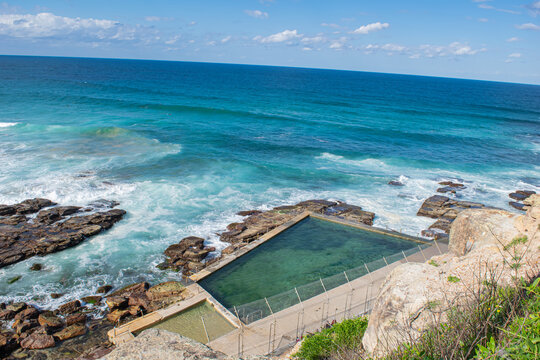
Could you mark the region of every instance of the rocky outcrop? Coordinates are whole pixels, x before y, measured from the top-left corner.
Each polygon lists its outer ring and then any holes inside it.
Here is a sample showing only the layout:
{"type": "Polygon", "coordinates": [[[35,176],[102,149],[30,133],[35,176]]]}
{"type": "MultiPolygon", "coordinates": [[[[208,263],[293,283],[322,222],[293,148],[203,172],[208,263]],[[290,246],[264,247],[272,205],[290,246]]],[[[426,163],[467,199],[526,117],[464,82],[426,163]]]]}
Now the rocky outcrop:
{"type": "Polygon", "coordinates": [[[215,248],[211,247],[207,247],[203,244],[205,239],[193,236],[182,239],[178,244],[173,244],[166,249],[164,253],[167,258],[165,262],[157,266],[161,269],[167,269],[167,268],[179,271],[185,268],[192,271],[198,271],[204,267],[203,260],[207,257],[210,252],[215,251],[215,248]]]}
{"type": "Polygon", "coordinates": [[[18,262],[36,255],[43,255],[59,251],[77,245],[85,239],[111,227],[125,215],[125,210],[113,209],[106,211],[82,215],[81,210],[93,210],[72,206],[58,206],[50,200],[37,198],[27,200],[14,205],[0,205],[0,268],[18,262]],[[37,213],[34,219],[25,215],[37,213]]]}
{"type": "Polygon", "coordinates": [[[509,194],[509,197],[516,201],[511,201],[510,200],[509,205],[518,210],[522,211],[526,211],[528,210],[528,206],[523,202],[527,199],[532,195],[536,193],[535,191],[523,190],[517,190],[514,192],[509,194]]]}
{"type": "MultiPolygon", "coordinates": [[[[201,359],[210,360],[234,360],[234,357],[228,357],[224,354],[213,350],[206,346],[193,340],[175,333],[159,329],[150,329],[144,331],[134,339],[126,343],[118,345],[115,349],[103,358],[105,360],[146,359],[144,360],[197,360],[201,359]]],[[[263,360],[271,358],[261,356],[253,357],[241,357],[245,360],[256,359],[263,360]]]]}
{"type": "Polygon", "coordinates": [[[423,216],[436,219],[438,220],[426,230],[422,230],[422,236],[437,239],[447,240],[452,223],[456,218],[460,212],[469,209],[476,209],[485,207],[483,204],[474,202],[453,200],[446,196],[438,195],[434,195],[427,199],[426,199],[417,213],[417,216],[423,216]]]}
{"type": "Polygon", "coordinates": [[[380,356],[395,348],[398,344],[414,340],[424,329],[440,320],[444,320],[446,312],[451,307],[467,302],[472,291],[482,286],[482,281],[488,273],[497,274],[489,280],[495,279],[501,285],[512,284],[513,279],[533,275],[538,269],[540,258],[540,195],[534,195],[524,201],[530,208],[524,216],[497,209],[469,209],[461,211],[457,216],[451,227],[448,253],[434,257],[424,264],[409,263],[398,266],[388,276],[380,289],[372,311],[363,341],[364,349],[373,355],[380,356]],[[516,266],[518,260],[520,265],[516,266]]]}

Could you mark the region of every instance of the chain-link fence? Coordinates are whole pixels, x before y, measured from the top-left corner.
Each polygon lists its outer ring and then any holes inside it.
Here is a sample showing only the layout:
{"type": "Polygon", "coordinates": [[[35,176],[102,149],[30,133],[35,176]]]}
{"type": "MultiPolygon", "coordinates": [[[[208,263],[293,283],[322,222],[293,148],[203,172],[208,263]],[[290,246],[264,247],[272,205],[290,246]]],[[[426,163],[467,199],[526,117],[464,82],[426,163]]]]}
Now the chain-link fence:
{"type": "Polygon", "coordinates": [[[379,269],[404,259],[413,254],[421,252],[432,244],[424,244],[406,251],[405,251],[367,263],[355,268],[300,286],[285,292],[228,309],[233,314],[237,315],[242,322],[247,325],[295,305],[340,286],[349,283],[354,280],[363,276],[368,275],[379,269]]]}

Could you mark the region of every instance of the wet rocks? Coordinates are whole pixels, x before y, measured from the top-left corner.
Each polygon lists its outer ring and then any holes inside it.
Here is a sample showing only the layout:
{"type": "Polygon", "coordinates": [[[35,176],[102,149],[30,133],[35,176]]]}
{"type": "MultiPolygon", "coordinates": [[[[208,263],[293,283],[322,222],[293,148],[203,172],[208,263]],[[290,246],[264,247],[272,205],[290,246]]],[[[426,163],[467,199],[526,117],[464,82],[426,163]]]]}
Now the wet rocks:
{"type": "Polygon", "coordinates": [[[307,200],[294,205],[286,206],[280,206],[268,211],[262,212],[252,211],[246,212],[248,217],[241,223],[235,223],[231,224],[227,227],[227,231],[220,234],[221,241],[228,242],[234,244],[244,244],[255,240],[264,234],[292,219],[298,215],[306,211],[339,217],[344,219],[363,223],[367,225],[372,225],[375,214],[371,212],[365,211],[360,207],[347,204],[343,202],[336,202],[324,200],[307,200]]]}
{"type": "Polygon", "coordinates": [[[394,180],[392,180],[388,182],[388,185],[397,186],[404,186],[404,184],[400,181],[394,180]]]}
{"type": "Polygon", "coordinates": [[[32,271],[41,271],[43,267],[43,265],[38,263],[34,263],[29,269],[32,271]]]}
{"type": "Polygon", "coordinates": [[[80,310],[81,306],[81,302],[79,300],[75,300],[70,302],[69,302],[62,305],[58,309],[60,313],[65,315],[74,313],[80,310]]]}
{"type": "Polygon", "coordinates": [[[41,314],[39,314],[38,319],[39,324],[43,327],[54,329],[56,329],[61,328],[64,324],[61,318],[57,316],[52,312],[45,312],[41,314]]]}
{"type": "Polygon", "coordinates": [[[204,239],[193,236],[182,239],[178,244],[174,244],[168,247],[163,253],[167,256],[166,262],[158,266],[161,268],[168,268],[178,270],[191,267],[194,268],[203,267],[202,261],[207,257],[209,253],[215,250],[215,248],[204,246],[204,239]]]}
{"type": "Polygon", "coordinates": [[[54,337],[61,341],[85,334],[87,330],[85,324],[76,323],[72,325],[70,325],[60,331],[53,334],[54,337]]]}
{"type": "Polygon", "coordinates": [[[417,216],[424,216],[438,220],[426,230],[422,231],[422,236],[438,239],[448,239],[451,225],[454,220],[461,211],[468,209],[485,208],[483,204],[474,202],[453,200],[448,197],[440,195],[434,195],[424,201],[421,207],[417,212],[417,216]]]}
{"type": "Polygon", "coordinates": [[[55,341],[52,335],[40,334],[35,333],[30,335],[23,340],[22,340],[20,344],[22,348],[29,349],[41,349],[53,347],[55,346],[55,341]]]}
{"type": "Polygon", "coordinates": [[[517,201],[511,201],[510,200],[509,205],[518,210],[523,211],[527,211],[529,207],[529,206],[523,203],[526,199],[528,199],[531,195],[535,194],[535,191],[521,190],[517,190],[514,192],[509,194],[510,198],[515,200],[517,201]]]}
{"type": "Polygon", "coordinates": [[[115,209],[80,216],[81,208],[74,206],[58,206],[50,200],[37,198],[29,199],[14,205],[0,205],[0,268],[23,260],[36,255],[43,255],[62,250],[77,245],[85,239],[111,227],[125,215],[125,210],[115,209]],[[33,219],[24,215],[37,213],[33,219]]]}
{"type": "Polygon", "coordinates": [[[97,289],[97,293],[100,294],[105,294],[111,291],[112,290],[112,286],[110,285],[104,285],[102,286],[101,286],[97,289]]]}

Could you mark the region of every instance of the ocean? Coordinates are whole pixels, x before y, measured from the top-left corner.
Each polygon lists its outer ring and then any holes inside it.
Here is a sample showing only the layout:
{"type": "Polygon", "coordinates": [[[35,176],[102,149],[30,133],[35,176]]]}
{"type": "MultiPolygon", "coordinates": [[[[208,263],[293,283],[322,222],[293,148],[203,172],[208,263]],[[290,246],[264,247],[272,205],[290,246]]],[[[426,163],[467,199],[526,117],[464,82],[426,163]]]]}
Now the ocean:
{"type": "Polygon", "coordinates": [[[98,199],[117,200],[128,215],[108,231],[90,239],[76,247],[0,269],[0,301],[27,301],[48,308],[94,293],[98,286],[108,283],[118,286],[144,280],[154,283],[179,278],[180,274],[160,271],[155,266],[163,260],[163,249],[189,235],[201,236],[219,250],[225,247],[216,234],[230,223],[242,220],[235,212],[251,209],[264,209],[316,198],[345,201],[376,213],[375,225],[417,235],[434,220],[415,216],[424,199],[434,194],[441,180],[461,181],[467,186],[460,198],[510,210],[508,193],[520,189],[540,191],[540,86],[390,74],[260,66],[177,62],[63,58],[0,56],[0,204],[8,204],[34,197],[44,197],[64,205],[85,205],[98,199]],[[41,272],[29,272],[30,265],[37,262],[45,265],[41,272]],[[403,181],[403,187],[388,186],[390,179],[403,181]],[[17,282],[7,285],[7,278],[23,275],[17,282]],[[64,293],[61,299],[51,300],[49,293],[64,293]]]}

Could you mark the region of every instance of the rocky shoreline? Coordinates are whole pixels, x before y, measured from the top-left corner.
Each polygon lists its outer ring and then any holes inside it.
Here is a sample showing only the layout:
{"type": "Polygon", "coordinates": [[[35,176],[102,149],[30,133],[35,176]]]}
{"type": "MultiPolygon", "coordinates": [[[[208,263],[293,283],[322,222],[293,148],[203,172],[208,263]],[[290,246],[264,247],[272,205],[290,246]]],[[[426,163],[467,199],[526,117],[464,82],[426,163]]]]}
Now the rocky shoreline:
{"type": "MultiPolygon", "coordinates": [[[[167,306],[191,296],[180,282],[171,281],[151,286],[146,282],[134,284],[113,291],[112,286],[106,285],[98,289],[97,294],[66,303],[53,311],[43,310],[26,303],[0,304],[0,321],[4,327],[0,331],[0,357],[45,359],[66,358],[77,358],[81,360],[97,359],[111,351],[113,345],[108,342],[107,333],[113,326],[125,323],[137,317],[167,306]],[[103,318],[95,319],[90,316],[102,305],[108,306],[103,318]]],[[[15,263],[35,255],[44,255],[76,245],[85,239],[111,227],[124,216],[125,210],[111,209],[119,204],[114,202],[104,201],[87,208],[71,206],[58,206],[47,199],[30,199],[14,205],[0,205],[0,267],[15,263]]],[[[251,210],[238,212],[244,218],[242,222],[228,224],[226,231],[219,234],[220,240],[229,244],[217,257],[215,248],[206,246],[203,238],[190,236],[168,247],[164,253],[166,260],[157,267],[181,272],[183,276],[188,276],[219,260],[221,256],[233,253],[263,235],[306,211],[332,216],[372,226],[375,214],[357,206],[337,201],[309,200],[293,205],[276,207],[267,211],[251,210]]],[[[435,223],[422,232],[423,236],[438,239],[447,239],[452,223],[463,210],[488,208],[484,204],[453,199],[465,185],[444,180],[437,192],[445,195],[434,195],[424,201],[416,215],[436,219],[435,223]]],[[[519,190],[509,195],[512,199],[522,202],[534,193],[519,190]]],[[[31,270],[40,270],[39,264],[35,264],[31,270]]],[[[524,204],[519,210],[526,210],[528,205],[524,204]]]]}
{"type": "MultiPolygon", "coordinates": [[[[475,202],[453,199],[447,196],[439,195],[433,195],[424,201],[417,213],[417,216],[422,216],[435,219],[437,221],[421,232],[421,235],[427,238],[448,241],[451,226],[458,214],[467,209],[496,209],[496,208],[475,202]]],[[[508,196],[517,201],[510,201],[509,204],[516,209],[525,212],[530,207],[522,202],[536,193],[533,191],[521,190],[517,190],[508,196]]],[[[442,187],[437,189],[437,193],[448,193],[454,195],[458,195],[460,190],[466,189],[464,184],[447,181],[438,182],[442,187]]]]}
{"type": "Polygon", "coordinates": [[[85,208],[74,206],[56,206],[57,204],[47,199],[36,198],[25,200],[15,205],[0,205],[0,268],[10,265],[37,255],[44,255],[60,251],[78,244],[86,239],[112,227],[117,222],[121,220],[126,213],[123,209],[111,209],[119,204],[115,202],[103,200],[85,208]],[[96,208],[108,210],[95,212],[96,208]],[[84,215],[85,212],[91,212],[90,214],[84,215]]]}

